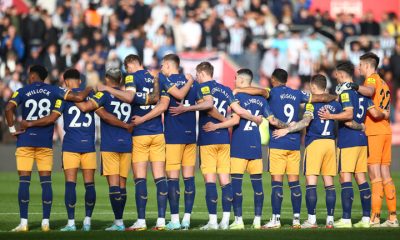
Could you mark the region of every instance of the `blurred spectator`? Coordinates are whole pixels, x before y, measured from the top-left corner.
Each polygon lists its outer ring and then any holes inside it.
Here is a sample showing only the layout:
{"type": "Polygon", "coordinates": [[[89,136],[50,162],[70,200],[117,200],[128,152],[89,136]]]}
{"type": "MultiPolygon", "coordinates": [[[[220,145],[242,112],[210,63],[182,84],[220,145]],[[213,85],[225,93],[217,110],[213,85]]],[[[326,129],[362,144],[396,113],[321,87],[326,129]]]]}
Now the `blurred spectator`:
{"type": "Polygon", "coordinates": [[[61,65],[61,60],[57,52],[57,47],[54,43],[47,48],[44,59],[44,65],[48,70],[49,72],[53,70],[54,69],[59,69],[61,65]]]}
{"type": "Polygon", "coordinates": [[[194,12],[189,12],[188,15],[188,20],[183,24],[182,29],[182,34],[183,46],[185,50],[196,50],[199,46],[201,38],[201,34],[202,32],[200,24],[195,20],[194,12]]]}
{"type": "Polygon", "coordinates": [[[374,19],[372,12],[368,12],[367,14],[363,16],[363,20],[360,22],[361,34],[368,35],[372,35],[376,36],[380,34],[380,26],[374,19]]]}
{"type": "Polygon", "coordinates": [[[2,41],[1,48],[4,52],[13,51],[17,54],[19,61],[20,59],[21,61],[24,56],[25,52],[25,45],[21,37],[17,35],[15,26],[10,26],[8,29],[7,34],[2,41]]]}
{"type": "Polygon", "coordinates": [[[64,71],[65,69],[73,67],[74,64],[76,63],[77,59],[76,55],[74,54],[70,45],[66,45],[64,49],[64,55],[61,56],[61,61],[60,59],[61,65],[60,69],[64,71]]]}
{"type": "Polygon", "coordinates": [[[46,32],[46,27],[44,22],[41,17],[40,13],[40,9],[38,7],[34,7],[30,9],[30,13],[27,17],[23,19],[22,26],[22,30],[24,41],[27,45],[29,49],[33,47],[35,47],[39,46],[43,44],[46,32]]]}
{"type": "Polygon", "coordinates": [[[14,72],[12,75],[12,77],[11,81],[8,82],[8,86],[12,92],[14,92],[22,87],[23,87],[23,85],[20,80],[20,76],[18,72],[14,72]]]}
{"type": "Polygon", "coordinates": [[[281,68],[287,70],[288,70],[288,64],[286,56],[287,55],[281,52],[280,52],[278,48],[272,48],[272,49],[266,52],[265,53],[262,60],[261,64],[261,68],[260,70],[263,76],[267,77],[269,80],[271,76],[273,71],[277,68],[281,68]]]}
{"type": "Polygon", "coordinates": [[[218,26],[215,25],[215,21],[211,18],[204,20],[202,27],[202,31],[200,44],[200,48],[206,51],[212,51],[216,49],[217,48],[218,40],[218,35],[219,33],[218,26]]]}
{"type": "Polygon", "coordinates": [[[132,45],[132,41],[127,34],[126,34],[123,39],[122,43],[116,48],[117,55],[120,60],[123,61],[126,56],[130,54],[137,54],[137,52],[136,48],[132,45]]]}
{"type": "Polygon", "coordinates": [[[302,85],[303,85],[310,81],[311,76],[313,73],[313,59],[314,59],[308,43],[304,43],[299,53],[299,59],[298,74],[301,80],[302,85]]]}
{"type": "Polygon", "coordinates": [[[241,65],[242,63],[241,61],[244,50],[244,43],[246,36],[246,32],[244,28],[242,26],[240,22],[236,22],[233,27],[229,29],[229,33],[231,37],[230,39],[230,43],[228,48],[228,52],[230,56],[237,64],[241,65]]]}
{"type": "Polygon", "coordinates": [[[393,52],[394,47],[395,49],[395,43],[396,45],[395,39],[391,36],[387,30],[384,30],[382,35],[380,38],[380,43],[381,47],[385,54],[385,56],[390,56],[393,52]]]}

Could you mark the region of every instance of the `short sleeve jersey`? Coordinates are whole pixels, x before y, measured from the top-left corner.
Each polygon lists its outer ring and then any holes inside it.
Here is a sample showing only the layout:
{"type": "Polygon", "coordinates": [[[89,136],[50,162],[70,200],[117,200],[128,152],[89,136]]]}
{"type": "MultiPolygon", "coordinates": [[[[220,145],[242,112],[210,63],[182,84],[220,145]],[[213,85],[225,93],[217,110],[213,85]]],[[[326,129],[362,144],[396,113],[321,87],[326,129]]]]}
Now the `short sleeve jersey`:
{"type": "MultiPolygon", "coordinates": [[[[231,157],[247,159],[251,160],[256,159],[262,159],[261,139],[258,125],[251,121],[242,118],[238,125],[234,126],[232,135],[231,150],[231,157]]],[[[235,96],[238,101],[241,107],[245,109],[255,116],[262,116],[268,119],[268,118],[273,117],[271,110],[266,99],[260,96],[252,96],[244,93],[240,93],[235,96]]]]}
{"type": "MultiPolygon", "coordinates": [[[[22,117],[24,120],[31,121],[39,119],[49,115],[54,107],[57,99],[63,99],[67,96],[68,92],[66,89],[54,86],[41,82],[35,82],[17,90],[9,101],[17,106],[21,106],[22,113],[22,117]]],[[[17,147],[41,147],[52,148],[52,143],[54,128],[54,124],[42,127],[33,127],[28,129],[17,137],[17,147]]]]}

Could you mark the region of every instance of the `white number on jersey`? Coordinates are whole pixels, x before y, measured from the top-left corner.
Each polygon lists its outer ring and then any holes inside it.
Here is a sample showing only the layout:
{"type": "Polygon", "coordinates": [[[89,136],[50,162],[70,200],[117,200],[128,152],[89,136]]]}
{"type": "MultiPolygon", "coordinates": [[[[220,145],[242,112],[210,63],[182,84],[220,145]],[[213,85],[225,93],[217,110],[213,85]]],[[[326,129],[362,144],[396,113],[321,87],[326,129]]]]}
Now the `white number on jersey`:
{"type": "Polygon", "coordinates": [[[69,127],[73,128],[77,128],[82,126],[84,127],[88,127],[91,125],[92,121],[92,116],[88,113],[85,114],[85,118],[88,120],[86,122],[80,123],[77,122],[81,114],[81,112],[76,106],[72,106],[68,111],[68,114],[74,114],[75,111],[75,117],[74,115],[73,119],[69,125],[69,127]]]}
{"type": "Polygon", "coordinates": [[[331,134],[328,130],[328,128],[330,121],[328,120],[321,120],[322,125],[323,124],[325,123],[323,132],[320,134],[323,136],[329,136],[331,134]]]}
{"type": "Polygon", "coordinates": [[[361,113],[357,113],[357,118],[361,119],[363,117],[365,110],[363,105],[362,104],[363,100],[364,102],[364,98],[359,98],[359,110],[361,110],[361,113]]]}
{"type": "MultiPolygon", "coordinates": [[[[257,124],[249,120],[248,120],[245,125],[244,130],[245,131],[252,131],[253,129],[253,127],[257,127],[257,124]]],[[[261,110],[256,110],[254,116],[258,116],[260,111],[261,110]]],[[[251,111],[252,110],[246,110],[251,114],[252,114],[251,111]]]]}
{"type": "Polygon", "coordinates": [[[290,104],[286,104],[284,107],[284,113],[285,115],[288,119],[286,123],[290,123],[292,120],[294,116],[294,107],[290,104]]]}
{"type": "Polygon", "coordinates": [[[111,101],[110,105],[114,106],[114,108],[113,113],[116,114],[118,119],[122,121],[126,123],[129,121],[131,114],[131,105],[126,103],[122,103],[115,101],[111,101]],[[122,116],[124,116],[124,119],[122,120],[122,116]]]}
{"type": "Polygon", "coordinates": [[[219,99],[214,97],[213,99],[214,101],[214,106],[218,111],[220,113],[225,117],[226,117],[226,109],[223,108],[223,105],[227,102],[224,100],[219,103],[219,99]]]}
{"type": "MultiPolygon", "coordinates": [[[[149,108],[154,109],[155,105],[148,105],[144,106],[140,106],[140,108],[144,110],[148,110],[149,108]]],[[[149,88],[151,89],[144,87],[143,90],[146,94],[148,94],[152,92],[153,92],[153,88],[149,88]]]]}
{"type": "Polygon", "coordinates": [[[50,111],[51,103],[49,99],[41,99],[38,103],[37,101],[33,99],[30,99],[25,102],[25,107],[29,109],[30,107],[30,110],[26,120],[31,121],[36,120],[39,118],[50,115],[51,109],[50,111]],[[34,116],[36,112],[37,108],[39,108],[38,115],[34,116]]]}

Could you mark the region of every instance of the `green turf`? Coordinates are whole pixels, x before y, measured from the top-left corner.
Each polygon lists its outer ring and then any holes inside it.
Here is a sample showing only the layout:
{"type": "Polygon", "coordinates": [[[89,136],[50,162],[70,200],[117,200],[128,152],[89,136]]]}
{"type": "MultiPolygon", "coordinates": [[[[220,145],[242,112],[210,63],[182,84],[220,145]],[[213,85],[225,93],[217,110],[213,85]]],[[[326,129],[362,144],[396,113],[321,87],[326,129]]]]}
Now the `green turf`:
{"type": "MultiPolygon", "coordinates": [[[[18,177],[16,173],[0,173],[0,239],[80,239],[84,238],[91,239],[126,239],[130,238],[141,239],[168,239],[185,238],[196,239],[229,237],[233,239],[255,238],[272,239],[356,239],[361,235],[366,239],[397,239],[400,234],[400,229],[389,230],[385,229],[357,230],[328,230],[324,229],[312,230],[293,230],[288,227],[291,223],[292,211],[289,191],[285,182],[284,187],[284,198],[281,217],[284,225],[284,229],[271,231],[261,230],[202,232],[197,230],[168,232],[154,232],[150,231],[140,232],[107,233],[102,230],[112,223],[113,217],[108,197],[108,188],[104,177],[96,176],[96,184],[97,200],[92,222],[93,232],[89,233],[78,232],[74,233],[63,233],[56,231],[45,233],[40,233],[41,209],[41,191],[37,174],[33,174],[30,190],[31,198],[29,208],[29,219],[30,233],[7,233],[19,223],[19,213],[17,201],[18,177]]],[[[54,173],[53,178],[53,188],[54,196],[51,220],[51,228],[57,230],[66,224],[66,212],[64,204],[64,179],[62,173],[54,173]]],[[[204,183],[200,175],[197,175],[196,182],[197,190],[191,225],[195,229],[207,221],[207,211],[205,203],[204,183]]],[[[248,175],[244,179],[243,192],[243,215],[245,223],[250,227],[253,216],[253,196],[251,184],[248,175]]],[[[157,216],[156,195],[153,181],[149,177],[148,186],[147,223],[149,228],[154,225],[157,216]]],[[[133,182],[131,176],[128,182],[128,199],[124,217],[126,226],[130,226],[136,218],[133,182]]],[[[76,215],[77,227],[81,228],[84,215],[83,199],[84,195],[84,189],[81,177],[79,177],[77,188],[77,200],[76,215]]],[[[265,174],[264,179],[265,200],[263,214],[263,221],[270,217],[271,213],[270,194],[270,183],[269,176],[265,174]]],[[[326,217],[325,203],[325,195],[323,187],[318,186],[319,199],[317,209],[318,221],[322,228],[326,217]]],[[[359,221],[361,214],[361,206],[355,183],[355,195],[353,207],[353,222],[359,221]]],[[[341,209],[339,184],[337,187],[336,219],[340,218],[341,209]]],[[[398,197],[400,194],[400,172],[396,172],[393,177],[396,181],[398,197]]],[[[303,199],[302,214],[302,219],[307,218],[305,203],[303,199]]],[[[302,178],[303,194],[305,193],[304,177],[302,178]]],[[[181,201],[181,214],[183,211],[183,195],[181,201]]],[[[387,214],[384,210],[381,218],[386,218],[387,214]]],[[[221,213],[221,205],[219,200],[219,213],[221,213]]],[[[382,209],[386,209],[385,202],[382,209]]],[[[183,188],[183,182],[180,187],[183,188]]]]}

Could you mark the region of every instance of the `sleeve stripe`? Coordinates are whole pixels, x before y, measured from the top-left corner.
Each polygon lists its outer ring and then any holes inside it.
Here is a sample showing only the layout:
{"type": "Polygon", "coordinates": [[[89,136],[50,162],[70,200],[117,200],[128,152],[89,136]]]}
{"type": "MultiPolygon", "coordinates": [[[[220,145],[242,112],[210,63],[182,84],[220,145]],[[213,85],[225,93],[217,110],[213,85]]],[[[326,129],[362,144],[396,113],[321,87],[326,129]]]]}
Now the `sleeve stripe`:
{"type": "Polygon", "coordinates": [[[66,100],[67,96],[70,92],[72,90],[67,90],[64,95],[63,99],[66,100]]]}
{"type": "Polygon", "coordinates": [[[368,110],[376,107],[374,106],[376,105],[371,105],[373,106],[370,106],[366,109],[368,110]]]}
{"type": "Polygon", "coordinates": [[[166,98],[170,99],[170,97],[166,95],[162,95],[161,98],[163,97],[166,98]]]}
{"type": "Polygon", "coordinates": [[[274,117],[274,115],[271,115],[266,118],[268,120],[274,117]]]}
{"type": "Polygon", "coordinates": [[[311,93],[309,99],[308,103],[312,103],[312,95],[311,93]]]}
{"type": "Polygon", "coordinates": [[[127,91],[132,91],[136,92],[136,88],[131,86],[130,87],[126,87],[125,91],[126,90],[127,91]]]}
{"type": "Polygon", "coordinates": [[[98,104],[94,99],[90,98],[89,100],[95,104],[96,108],[99,108],[99,105],[98,104]]]}
{"type": "Polygon", "coordinates": [[[168,93],[175,87],[176,89],[176,85],[175,84],[169,88],[166,92],[168,93]]]}
{"type": "Polygon", "coordinates": [[[343,107],[343,109],[353,109],[355,107],[351,106],[346,106],[348,107],[343,107]]]}
{"type": "Polygon", "coordinates": [[[9,102],[14,104],[14,105],[18,106],[17,102],[13,100],[9,100],[9,102]]]}
{"type": "Polygon", "coordinates": [[[96,109],[95,112],[96,112],[101,109],[104,109],[104,107],[100,107],[96,109]]]}
{"type": "Polygon", "coordinates": [[[62,115],[59,111],[55,110],[52,110],[52,112],[54,112],[60,115],[61,116],[62,115]]]}

